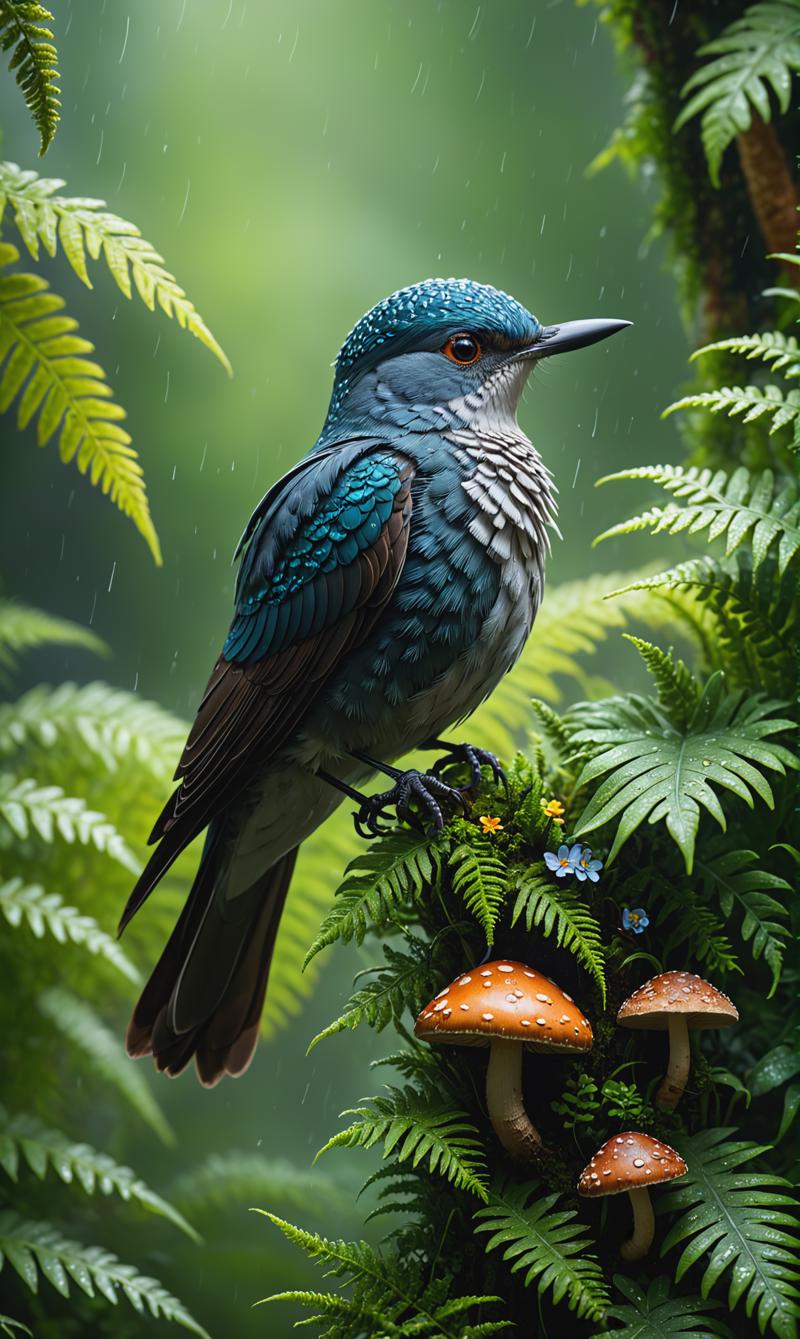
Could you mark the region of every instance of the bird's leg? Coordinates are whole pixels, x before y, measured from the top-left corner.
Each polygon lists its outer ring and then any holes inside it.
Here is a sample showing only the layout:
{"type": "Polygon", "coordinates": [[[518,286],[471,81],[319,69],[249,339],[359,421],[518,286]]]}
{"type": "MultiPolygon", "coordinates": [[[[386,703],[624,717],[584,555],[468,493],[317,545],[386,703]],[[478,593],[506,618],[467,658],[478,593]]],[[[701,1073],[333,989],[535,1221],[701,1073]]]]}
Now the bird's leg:
{"type": "Polygon", "coordinates": [[[463,789],[474,789],[480,786],[482,765],[491,769],[495,784],[502,783],[507,795],[508,783],[506,773],[493,753],[468,743],[455,744],[438,738],[432,738],[423,743],[422,748],[440,748],[446,750],[447,756],[436,760],[431,769],[431,774],[438,776],[444,768],[455,763],[464,763],[471,768],[471,784],[463,789]]]}
{"type": "Polygon", "coordinates": [[[388,815],[381,812],[381,807],[375,808],[375,801],[380,800],[380,796],[369,797],[325,770],[319,768],[316,775],[322,780],[358,803],[359,809],[353,812],[354,824],[357,835],[368,839],[389,830],[391,825],[388,815]],[[382,818],[386,825],[383,829],[380,824],[382,818]]]}
{"type": "Polygon", "coordinates": [[[362,752],[353,750],[350,755],[391,778],[395,784],[389,789],[372,796],[358,796],[361,802],[359,810],[354,814],[355,827],[360,836],[377,835],[382,831],[380,820],[387,821],[386,808],[394,807],[397,818],[423,831],[424,824],[411,806],[415,802],[425,818],[431,821],[436,831],[440,831],[444,824],[443,806],[458,807],[466,813],[466,801],[459,790],[446,784],[436,775],[413,769],[402,770],[377,760],[362,752]]]}

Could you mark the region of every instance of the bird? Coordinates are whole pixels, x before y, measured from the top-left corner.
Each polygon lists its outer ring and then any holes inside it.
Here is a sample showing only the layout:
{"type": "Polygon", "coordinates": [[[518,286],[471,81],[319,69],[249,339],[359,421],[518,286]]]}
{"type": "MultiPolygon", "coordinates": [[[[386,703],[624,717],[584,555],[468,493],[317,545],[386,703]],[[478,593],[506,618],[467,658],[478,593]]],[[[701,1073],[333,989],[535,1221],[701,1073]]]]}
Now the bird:
{"type": "Polygon", "coordinates": [[[484,700],[520,656],[541,602],[550,531],[556,524],[555,486],[544,461],[517,422],[518,403],[529,374],[540,360],[601,341],[631,324],[619,319],[590,319],[545,326],[519,302],[497,288],[466,279],[429,279],[394,292],[358,320],[338,353],[329,408],[318,441],[258,502],[233,557],[239,561],[232,622],[194,719],[175,777],[177,785],[152,829],[153,851],[122,912],[120,934],[183,849],[205,831],[202,852],[188,899],[132,1014],[125,1040],[130,1057],[153,1056],[157,1068],[174,1077],[193,1060],[204,1087],[245,1072],[255,1051],[272,953],[299,846],[347,796],[356,803],[355,824],[363,835],[377,834],[390,816],[436,827],[464,801],[464,791],[443,779],[443,762],[463,762],[475,784],[485,764],[502,780],[502,769],[492,753],[442,737],[484,700]],[[396,767],[403,755],[425,747],[444,754],[426,771],[396,767]],[[377,774],[388,778],[387,789],[367,797],[362,787],[377,774]]]}

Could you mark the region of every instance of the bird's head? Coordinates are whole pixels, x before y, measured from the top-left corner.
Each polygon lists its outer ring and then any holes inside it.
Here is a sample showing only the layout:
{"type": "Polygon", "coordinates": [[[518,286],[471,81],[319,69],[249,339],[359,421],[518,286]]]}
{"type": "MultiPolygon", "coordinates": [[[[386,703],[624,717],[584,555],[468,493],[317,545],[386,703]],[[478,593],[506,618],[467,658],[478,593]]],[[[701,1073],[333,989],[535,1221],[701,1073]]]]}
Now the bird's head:
{"type": "Polygon", "coordinates": [[[500,290],[465,279],[430,279],[395,292],[364,314],[348,336],[339,353],[327,427],[331,427],[346,412],[348,419],[370,418],[381,405],[389,412],[392,405],[436,408],[465,402],[477,411],[496,419],[514,418],[518,401],[528,375],[537,360],[599,341],[631,324],[624,320],[594,319],[544,326],[520,303],[500,290]]]}

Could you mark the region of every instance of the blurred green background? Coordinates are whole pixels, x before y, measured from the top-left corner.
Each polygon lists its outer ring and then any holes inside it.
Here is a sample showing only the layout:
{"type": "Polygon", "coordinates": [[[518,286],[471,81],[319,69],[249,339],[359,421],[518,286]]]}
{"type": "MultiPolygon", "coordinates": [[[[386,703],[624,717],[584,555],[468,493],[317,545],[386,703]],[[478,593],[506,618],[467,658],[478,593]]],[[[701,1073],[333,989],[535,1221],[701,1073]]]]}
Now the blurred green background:
{"type": "MultiPolygon", "coordinates": [[[[0,573],[9,593],[93,627],[113,647],[113,661],[99,667],[78,650],[44,654],[26,661],[27,679],[102,676],[189,716],[228,626],[234,575],[229,559],[249,512],[270,483],[310,447],[324,416],[336,350],[359,315],[387,292],[430,275],[464,275],[508,289],[546,322],[601,314],[635,321],[630,335],[541,369],[528,391],[520,418],[560,484],[562,533],[549,568],[551,583],[634,562],[635,545],[592,552],[589,540],[627,505],[613,490],[594,492],[594,479],[612,468],[677,456],[674,427],[657,417],[685,375],[686,343],[659,248],[643,249],[649,219],[648,183],[628,181],[617,168],[590,179],[585,168],[622,118],[625,85],[595,8],[511,0],[492,6],[453,0],[275,0],[259,5],[238,0],[84,0],[71,4],[53,2],[63,78],[63,122],[44,166],[37,162],[37,140],[11,79],[0,80],[4,157],[66,180],[69,193],[103,197],[157,246],[230,356],[236,373],[231,382],[208,352],[174,325],[125,300],[101,264],[91,270],[96,292],[88,294],[62,259],[42,267],[98,349],[143,462],[166,565],[157,570],[133,527],[76,473],[4,420],[0,573]]],[[[308,1039],[329,1021],[362,960],[339,950],[325,968],[317,994],[293,1028],[263,1045],[246,1079],[202,1093],[191,1074],[172,1084],[153,1078],[180,1141],[172,1151],[130,1142],[123,1153],[158,1189],[208,1153],[234,1148],[289,1156],[304,1166],[337,1125],[337,1113],[382,1081],[367,1070],[380,1039],[344,1033],[303,1058],[308,1039]]],[[[129,1254],[159,1274],[216,1335],[289,1334],[290,1308],[250,1312],[254,1299],[314,1275],[278,1241],[273,1228],[238,1209],[203,1222],[206,1245],[200,1252],[159,1233],[150,1246],[147,1227],[129,1254]]],[[[332,1154],[328,1170],[348,1177],[347,1156],[332,1154]]],[[[336,1230],[335,1217],[322,1212],[313,1226],[336,1230]]],[[[120,907],[108,906],[106,924],[113,927],[120,907]]]]}

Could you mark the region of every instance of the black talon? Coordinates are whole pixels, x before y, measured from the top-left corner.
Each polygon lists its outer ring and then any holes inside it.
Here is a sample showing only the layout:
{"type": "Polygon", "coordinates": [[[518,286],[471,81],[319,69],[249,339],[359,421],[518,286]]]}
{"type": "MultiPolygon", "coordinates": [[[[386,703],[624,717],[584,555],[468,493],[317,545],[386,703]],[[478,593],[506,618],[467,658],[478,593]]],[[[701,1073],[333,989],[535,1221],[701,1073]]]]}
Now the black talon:
{"type": "Polygon", "coordinates": [[[471,780],[469,786],[462,789],[476,789],[481,783],[481,768],[485,766],[490,767],[495,785],[502,783],[507,796],[509,788],[507,776],[498,759],[493,753],[468,743],[454,744],[438,739],[428,741],[425,747],[435,747],[447,750],[447,756],[436,760],[431,769],[431,774],[438,776],[444,768],[455,763],[463,763],[471,767],[471,780]]]}
{"type": "Polygon", "coordinates": [[[404,772],[398,772],[395,785],[386,791],[365,798],[353,816],[355,829],[358,835],[369,838],[381,835],[391,827],[391,817],[385,812],[388,807],[394,807],[398,820],[406,822],[421,832],[425,832],[425,824],[412,807],[414,800],[427,819],[431,820],[436,831],[441,831],[444,825],[443,806],[460,806],[463,812],[467,813],[467,804],[460,790],[448,785],[432,773],[422,773],[414,768],[404,772]]]}

